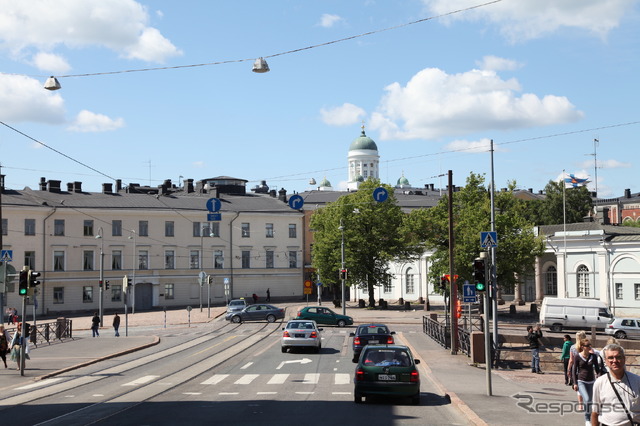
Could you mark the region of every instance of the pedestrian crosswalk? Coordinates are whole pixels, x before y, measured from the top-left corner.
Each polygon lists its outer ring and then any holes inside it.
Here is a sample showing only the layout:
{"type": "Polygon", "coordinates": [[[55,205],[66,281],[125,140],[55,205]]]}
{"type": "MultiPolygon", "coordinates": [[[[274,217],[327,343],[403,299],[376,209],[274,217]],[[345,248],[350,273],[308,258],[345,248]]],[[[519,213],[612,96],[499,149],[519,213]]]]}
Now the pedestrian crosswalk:
{"type": "Polygon", "coordinates": [[[351,374],[341,373],[334,373],[326,374],[316,373],[294,374],[278,373],[276,374],[246,374],[240,375],[216,374],[199,383],[202,385],[218,385],[224,382],[228,383],[232,382],[235,385],[249,385],[266,382],[266,385],[284,385],[288,383],[305,384],[317,385],[315,384],[325,383],[333,385],[348,385],[352,383],[351,374]]]}

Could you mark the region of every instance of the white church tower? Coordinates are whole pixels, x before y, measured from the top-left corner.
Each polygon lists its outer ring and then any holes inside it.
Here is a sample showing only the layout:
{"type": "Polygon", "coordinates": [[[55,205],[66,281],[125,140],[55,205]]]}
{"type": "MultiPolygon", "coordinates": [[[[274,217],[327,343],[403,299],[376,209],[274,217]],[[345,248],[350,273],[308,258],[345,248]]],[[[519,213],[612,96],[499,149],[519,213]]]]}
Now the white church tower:
{"type": "Polygon", "coordinates": [[[348,180],[347,185],[349,189],[358,189],[360,183],[371,177],[379,180],[379,158],[378,149],[376,143],[365,134],[364,126],[363,124],[361,135],[351,143],[348,155],[348,180]]]}

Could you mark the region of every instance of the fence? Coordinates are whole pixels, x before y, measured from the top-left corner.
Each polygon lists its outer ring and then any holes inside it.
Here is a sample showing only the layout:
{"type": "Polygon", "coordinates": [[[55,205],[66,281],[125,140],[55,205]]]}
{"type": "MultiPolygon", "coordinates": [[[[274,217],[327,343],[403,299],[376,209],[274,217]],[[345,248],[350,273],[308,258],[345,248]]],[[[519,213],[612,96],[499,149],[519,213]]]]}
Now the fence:
{"type": "MultiPolygon", "coordinates": [[[[435,313],[430,316],[423,316],[423,332],[429,336],[443,347],[448,349],[451,348],[451,336],[450,329],[446,316],[440,316],[435,313]]],[[[457,334],[458,349],[468,356],[471,356],[471,346],[470,337],[473,330],[483,331],[483,319],[479,316],[463,316],[459,322],[457,334]]]]}
{"type": "MultiPolygon", "coordinates": [[[[66,339],[73,339],[72,332],[72,320],[64,318],[59,318],[53,322],[41,323],[37,323],[35,326],[31,325],[29,336],[29,342],[36,346],[41,345],[45,343],[50,344],[56,340],[62,342],[66,339]]],[[[13,328],[6,328],[12,336],[15,332],[15,327],[13,328]]]]}

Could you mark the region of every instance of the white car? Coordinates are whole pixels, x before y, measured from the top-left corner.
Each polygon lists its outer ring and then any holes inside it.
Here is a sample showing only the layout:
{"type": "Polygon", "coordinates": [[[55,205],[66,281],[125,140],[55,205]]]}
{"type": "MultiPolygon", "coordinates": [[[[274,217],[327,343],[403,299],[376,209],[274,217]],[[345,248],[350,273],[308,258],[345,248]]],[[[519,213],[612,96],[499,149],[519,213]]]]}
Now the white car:
{"type": "Polygon", "coordinates": [[[299,347],[309,347],[313,349],[315,353],[319,353],[321,349],[321,334],[322,328],[318,328],[316,322],[312,320],[290,320],[283,329],[282,327],[283,333],[281,340],[281,349],[284,354],[288,348],[299,347]]]}
{"type": "Polygon", "coordinates": [[[249,306],[248,305],[245,299],[241,298],[242,299],[235,299],[230,301],[227,307],[227,313],[237,312],[242,311],[245,307],[249,306]]]}

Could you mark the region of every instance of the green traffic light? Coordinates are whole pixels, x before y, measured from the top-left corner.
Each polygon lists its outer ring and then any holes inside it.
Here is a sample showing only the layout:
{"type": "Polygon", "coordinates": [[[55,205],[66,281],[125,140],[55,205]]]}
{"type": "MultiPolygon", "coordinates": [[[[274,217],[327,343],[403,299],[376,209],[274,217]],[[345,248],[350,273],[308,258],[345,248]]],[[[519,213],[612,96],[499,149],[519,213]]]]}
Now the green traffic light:
{"type": "Polygon", "coordinates": [[[484,283],[481,283],[479,282],[475,284],[476,291],[485,291],[485,287],[486,287],[484,283]]]}
{"type": "Polygon", "coordinates": [[[27,293],[27,289],[25,288],[20,288],[19,291],[19,295],[26,295],[27,293]]]}

